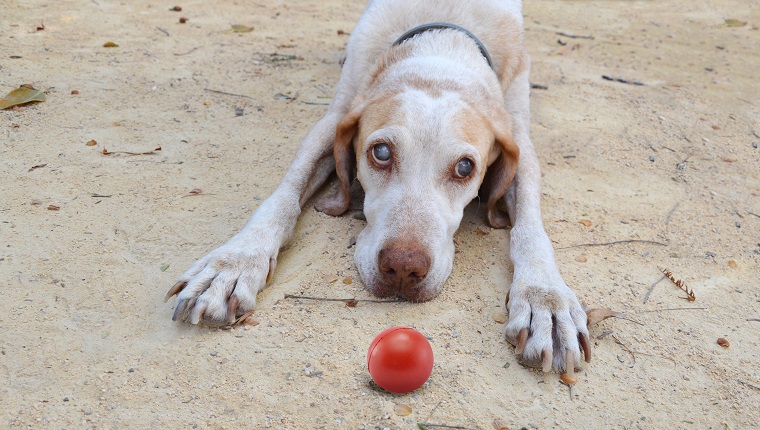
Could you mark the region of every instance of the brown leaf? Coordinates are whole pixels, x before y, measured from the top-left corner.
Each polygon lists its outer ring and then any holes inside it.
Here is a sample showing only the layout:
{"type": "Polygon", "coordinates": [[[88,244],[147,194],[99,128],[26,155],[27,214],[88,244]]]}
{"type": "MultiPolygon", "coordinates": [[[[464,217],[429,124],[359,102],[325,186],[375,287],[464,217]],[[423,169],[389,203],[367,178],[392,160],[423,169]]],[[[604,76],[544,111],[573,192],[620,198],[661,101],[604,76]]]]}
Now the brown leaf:
{"type": "Polygon", "coordinates": [[[576,261],[583,263],[587,262],[588,261],[587,257],[583,256],[578,256],[577,258],[576,256],[576,261]]]}
{"type": "Polygon", "coordinates": [[[352,277],[347,277],[343,279],[343,283],[347,285],[349,285],[353,283],[352,277]]]}
{"type": "Polygon", "coordinates": [[[97,141],[93,139],[93,140],[88,141],[86,144],[86,146],[95,146],[97,145],[97,141]]]}
{"type": "Polygon", "coordinates": [[[717,340],[717,344],[724,348],[729,348],[730,344],[727,339],[723,338],[718,338],[717,340]]]}
{"type": "Polygon", "coordinates": [[[587,326],[591,327],[606,319],[613,317],[625,319],[625,315],[607,308],[597,308],[595,309],[590,309],[586,310],[588,321],[587,326]]]}
{"type": "Polygon", "coordinates": [[[24,87],[20,87],[11,91],[0,100],[0,109],[5,109],[35,101],[40,102],[45,101],[46,97],[45,93],[41,91],[24,87]]]}
{"type": "Polygon", "coordinates": [[[46,208],[51,211],[56,211],[60,210],[60,207],[56,205],[51,204],[46,208]]]}
{"type": "Polygon", "coordinates": [[[394,408],[396,415],[403,417],[408,416],[412,414],[412,408],[409,406],[405,404],[396,404],[394,408]]]}
{"type": "Polygon", "coordinates": [[[349,307],[353,308],[357,306],[359,301],[352,299],[345,301],[346,306],[349,307]]]}
{"type": "Polygon", "coordinates": [[[590,227],[592,224],[593,223],[589,220],[587,220],[583,219],[585,220],[581,220],[578,222],[586,227],[590,227]]]}
{"type": "Polygon", "coordinates": [[[563,373],[560,377],[560,378],[565,384],[569,385],[573,385],[577,383],[577,376],[573,374],[572,375],[568,373],[563,373]]]}
{"type": "Polygon", "coordinates": [[[727,265],[733,269],[736,269],[738,267],[737,263],[733,260],[729,260],[727,264],[729,264],[727,265]]]}
{"type": "Polygon", "coordinates": [[[198,188],[193,188],[189,193],[189,194],[194,195],[198,195],[203,193],[202,189],[198,188]]]}
{"type": "Polygon", "coordinates": [[[103,44],[103,47],[108,48],[112,48],[120,46],[116,43],[111,41],[108,41],[103,44]]]}
{"type": "Polygon", "coordinates": [[[497,419],[493,421],[492,425],[495,430],[509,430],[507,423],[502,420],[497,419]]]}
{"type": "Polygon", "coordinates": [[[77,95],[81,93],[77,90],[72,90],[71,93],[71,95],[77,95]]]}

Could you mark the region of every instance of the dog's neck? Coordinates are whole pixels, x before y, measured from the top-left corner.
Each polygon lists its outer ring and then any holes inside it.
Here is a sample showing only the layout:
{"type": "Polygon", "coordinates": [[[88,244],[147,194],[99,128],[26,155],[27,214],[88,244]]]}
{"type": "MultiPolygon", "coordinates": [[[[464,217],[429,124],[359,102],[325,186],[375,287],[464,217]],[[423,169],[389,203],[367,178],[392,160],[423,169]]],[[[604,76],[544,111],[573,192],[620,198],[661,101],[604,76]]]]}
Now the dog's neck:
{"type": "Polygon", "coordinates": [[[396,46],[401,44],[408,40],[413,38],[418,35],[427,31],[434,30],[441,30],[452,29],[462,32],[472,39],[477,45],[481,53],[486,60],[489,66],[493,69],[493,64],[490,56],[484,44],[471,32],[464,28],[450,23],[438,22],[421,25],[413,28],[401,35],[391,46],[396,46]]]}

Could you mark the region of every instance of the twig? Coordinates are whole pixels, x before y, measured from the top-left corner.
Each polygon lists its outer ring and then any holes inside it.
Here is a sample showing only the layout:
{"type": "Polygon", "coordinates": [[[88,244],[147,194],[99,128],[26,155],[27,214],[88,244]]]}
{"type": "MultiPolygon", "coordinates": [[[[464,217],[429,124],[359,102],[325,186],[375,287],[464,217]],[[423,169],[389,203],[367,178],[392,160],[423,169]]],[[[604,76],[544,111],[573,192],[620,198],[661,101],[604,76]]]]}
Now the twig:
{"type": "Polygon", "coordinates": [[[459,426],[440,424],[436,424],[424,422],[422,423],[418,423],[418,425],[422,425],[426,428],[439,428],[456,429],[460,429],[467,430],[471,428],[467,427],[459,426]]]}
{"type": "Polygon", "coordinates": [[[162,27],[156,27],[156,29],[160,31],[165,34],[165,35],[170,37],[170,35],[166,30],[161,28],[162,27]]]}
{"type": "Polygon", "coordinates": [[[426,421],[430,420],[435,412],[436,412],[437,408],[441,405],[442,401],[443,400],[439,401],[433,409],[432,409],[427,418],[426,421]]]}
{"type": "Polygon", "coordinates": [[[611,77],[606,75],[602,75],[602,78],[605,80],[627,84],[638,86],[642,86],[646,84],[643,83],[638,81],[629,80],[621,78],[611,77]]]}
{"type": "Polygon", "coordinates": [[[709,308],[705,307],[689,307],[685,308],[666,308],[650,310],[647,310],[641,311],[646,313],[653,312],[671,311],[684,310],[706,310],[709,308]]]}
{"type": "Polygon", "coordinates": [[[664,279],[665,279],[665,275],[664,274],[661,278],[651,285],[644,298],[642,303],[645,304],[648,300],[648,299],[654,288],[654,287],[664,279]]]}
{"type": "Polygon", "coordinates": [[[665,221],[665,225],[667,225],[669,222],[674,211],[678,208],[679,204],[680,203],[676,202],[672,209],[669,212],[667,216],[665,221]]]}
{"type": "Polygon", "coordinates": [[[748,212],[749,215],[752,215],[756,217],[760,218],[760,215],[756,214],[752,212],[748,212]]]}
{"type": "Polygon", "coordinates": [[[602,243],[587,243],[563,247],[555,248],[559,250],[581,247],[609,246],[619,244],[638,243],[642,243],[653,244],[661,246],[668,246],[668,244],[660,242],[648,240],[641,240],[633,239],[631,240],[624,240],[602,243]]]}
{"type": "Polygon", "coordinates": [[[690,302],[696,301],[695,295],[692,289],[691,291],[686,284],[681,280],[674,277],[671,272],[666,269],[658,267],[659,270],[676,286],[687,294],[687,297],[683,298],[690,302]]]}
{"type": "Polygon", "coordinates": [[[556,32],[557,35],[576,39],[584,39],[595,40],[594,36],[579,35],[575,35],[562,32],[556,32]]]}
{"type": "Polygon", "coordinates": [[[226,95],[241,97],[252,99],[256,99],[254,97],[246,95],[231,93],[223,91],[206,88],[203,90],[208,91],[214,93],[226,95]]]}
{"type": "Polygon", "coordinates": [[[751,321],[760,322],[760,318],[747,318],[747,321],[751,321]]]}
{"type": "Polygon", "coordinates": [[[632,356],[633,362],[631,367],[633,367],[636,363],[636,357],[633,351],[629,348],[613,334],[612,337],[618,345],[619,345],[627,352],[632,356]]]}
{"type": "Polygon", "coordinates": [[[172,55],[178,56],[182,56],[187,55],[199,49],[199,47],[195,47],[193,48],[187,52],[183,53],[175,53],[172,55]]]}
{"type": "Polygon", "coordinates": [[[548,86],[540,84],[531,83],[531,89],[548,90],[548,86]]]}
{"type": "Polygon", "coordinates": [[[118,151],[109,151],[105,148],[102,150],[102,154],[107,156],[110,155],[115,154],[138,155],[152,155],[156,153],[157,151],[161,151],[161,147],[160,146],[155,149],[151,151],[141,152],[118,151]]]}
{"type": "Polygon", "coordinates": [[[391,303],[404,302],[404,300],[398,299],[385,300],[369,299],[355,299],[327,298],[303,296],[287,294],[283,297],[286,299],[300,299],[320,301],[345,302],[345,303],[358,302],[383,303],[391,303]]]}
{"type": "Polygon", "coordinates": [[[739,378],[737,378],[737,381],[745,385],[757,390],[760,390],[760,387],[745,381],[739,378]]]}

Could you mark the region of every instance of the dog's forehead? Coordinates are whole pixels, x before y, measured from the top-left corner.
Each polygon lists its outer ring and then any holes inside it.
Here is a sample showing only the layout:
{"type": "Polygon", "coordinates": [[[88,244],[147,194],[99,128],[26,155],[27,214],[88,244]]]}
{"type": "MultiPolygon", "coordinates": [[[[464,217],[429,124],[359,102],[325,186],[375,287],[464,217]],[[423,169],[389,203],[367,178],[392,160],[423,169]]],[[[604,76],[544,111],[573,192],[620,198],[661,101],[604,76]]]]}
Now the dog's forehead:
{"type": "Polygon", "coordinates": [[[443,89],[439,87],[422,87],[416,85],[405,87],[394,94],[379,97],[367,105],[361,119],[363,132],[365,139],[373,132],[386,128],[397,130],[402,129],[406,137],[416,145],[425,147],[442,143],[460,143],[475,146],[479,153],[488,153],[493,142],[493,134],[487,117],[470,103],[460,92],[454,89],[443,89]]]}

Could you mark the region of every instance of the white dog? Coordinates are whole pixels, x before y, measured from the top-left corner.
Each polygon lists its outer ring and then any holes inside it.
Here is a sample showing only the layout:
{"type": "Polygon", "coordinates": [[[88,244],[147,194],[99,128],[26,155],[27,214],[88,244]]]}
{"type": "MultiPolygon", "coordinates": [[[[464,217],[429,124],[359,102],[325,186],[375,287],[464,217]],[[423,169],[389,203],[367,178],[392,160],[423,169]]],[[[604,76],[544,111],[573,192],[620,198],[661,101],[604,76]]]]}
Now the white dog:
{"type": "Polygon", "coordinates": [[[290,237],[303,206],[334,171],[340,182],[336,194],[317,202],[317,209],[334,216],[344,213],[349,205],[351,184],[356,177],[365,191],[364,212],[368,223],[356,242],[355,261],[364,285],[376,296],[401,296],[413,302],[429,300],[438,295],[451,271],[454,254],[453,236],[462,219],[464,207],[481,192],[486,202],[487,222],[494,227],[505,227],[511,220],[510,253],[515,273],[507,298],[509,314],[506,336],[527,363],[562,372],[569,363],[579,363],[582,348],[587,362],[590,358],[586,315],[574,292],[564,283],[556,266],[552,246],[543,228],[540,207],[540,168],[529,135],[529,59],[523,44],[523,25],[520,0],[370,0],[348,43],[347,56],[332,105],[301,142],[293,162],[276,191],[260,205],[242,231],[192,266],[166,296],[179,295],[174,318],[214,324],[233,320],[239,312],[254,309],[257,293],[264,288],[276,264],[278,251],[290,237]],[[505,200],[509,218],[497,210],[498,200],[505,200]]]}

